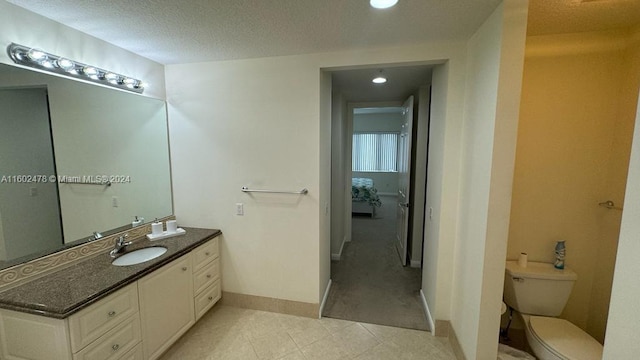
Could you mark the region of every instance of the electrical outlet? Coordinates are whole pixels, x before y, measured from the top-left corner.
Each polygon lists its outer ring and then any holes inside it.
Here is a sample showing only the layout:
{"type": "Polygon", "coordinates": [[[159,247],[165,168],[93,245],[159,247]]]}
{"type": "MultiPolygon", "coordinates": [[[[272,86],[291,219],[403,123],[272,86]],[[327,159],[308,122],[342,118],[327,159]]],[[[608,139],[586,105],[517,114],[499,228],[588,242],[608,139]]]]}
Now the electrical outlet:
{"type": "Polygon", "coordinates": [[[119,201],[117,196],[113,196],[112,199],[112,206],[114,207],[118,207],[119,205],[119,201]]]}
{"type": "Polygon", "coordinates": [[[30,189],[30,193],[29,193],[31,197],[39,196],[38,195],[38,189],[35,187],[31,187],[30,189]]]}
{"type": "Polygon", "coordinates": [[[236,203],[236,215],[240,215],[240,216],[244,215],[244,204],[242,203],[236,203]]]}
{"type": "Polygon", "coordinates": [[[433,214],[433,208],[431,207],[429,207],[429,218],[431,221],[433,214]]]}

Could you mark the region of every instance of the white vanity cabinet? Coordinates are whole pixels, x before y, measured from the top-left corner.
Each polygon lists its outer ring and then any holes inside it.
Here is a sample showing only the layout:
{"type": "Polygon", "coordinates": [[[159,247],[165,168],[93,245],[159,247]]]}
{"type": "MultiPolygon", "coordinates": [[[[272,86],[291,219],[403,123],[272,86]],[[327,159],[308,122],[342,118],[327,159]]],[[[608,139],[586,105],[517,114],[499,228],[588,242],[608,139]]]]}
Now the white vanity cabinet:
{"type": "Polygon", "coordinates": [[[57,319],[4,309],[0,309],[0,359],[5,360],[152,360],[158,358],[208,310],[220,299],[220,277],[218,239],[213,238],[188,253],[72,315],[65,319],[57,319]]]}
{"type": "MultiPolygon", "coordinates": [[[[137,284],[133,283],[73,315],[66,319],[52,319],[30,314],[6,310],[0,311],[1,359],[16,360],[112,360],[120,359],[131,352],[133,355],[141,340],[140,319],[138,309],[138,297],[137,284]]],[[[142,360],[141,356],[132,359],[142,360]]]]}
{"type": "Polygon", "coordinates": [[[146,360],[156,359],[195,323],[193,297],[192,257],[190,253],[172,262],[138,281],[143,335],[143,347],[146,360]]]}

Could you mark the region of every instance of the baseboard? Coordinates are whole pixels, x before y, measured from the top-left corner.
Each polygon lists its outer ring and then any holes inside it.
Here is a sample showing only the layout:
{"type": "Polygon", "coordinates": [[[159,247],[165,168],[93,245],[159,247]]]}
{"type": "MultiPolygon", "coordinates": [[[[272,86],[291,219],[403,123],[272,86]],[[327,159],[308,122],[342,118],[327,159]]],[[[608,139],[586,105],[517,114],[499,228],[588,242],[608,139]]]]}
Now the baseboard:
{"type": "Polygon", "coordinates": [[[424,312],[426,316],[428,324],[429,330],[435,337],[435,324],[432,316],[430,312],[426,298],[422,289],[420,289],[420,296],[424,312]]]}
{"type": "Polygon", "coordinates": [[[410,267],[415,268],[420,268],[421,266],[421,260],[411,260],[410,263],[410,267]]]}
{"type": "Polygon", "coordinates": [[[330,278],[329,281],[325,290],[322,301],[320,305],[318,316],[318,318],[321,318],[330,290],[332,284],[332,280],[330,278]]]}
{"type": "Polygon", "coordinates": [[[435,327],[434,336],[439,337],[448,337],[449,335],[449,331],[451,327],[450,322],[446,320],[435,320],[435,327]]]}
{"type": "Polygon", "coordinates": [[[224,305],[250,309],[266,311],[312,318],[317,318],[319,311],[319,304],[309,303],[289,300],[266,297],[243,294],[223,291],[221,302],[224,305]]]}
{"type": "Polygon", "coordinates": [[[333,253],[331,255],[331,260],[336,261],[340,261],[343,250],[346,240],[346,236],[344,237],[342,242],[338,253],[337,254],[333,253]]]}
{"type": "Polygon", "coordinates": [[[455,355],[457,360],[466,360],[466,358],[458,340],[454,330],[453,327],[450,327],[449,332],[449,342],[452,347],[454,354],[455,355]]]}

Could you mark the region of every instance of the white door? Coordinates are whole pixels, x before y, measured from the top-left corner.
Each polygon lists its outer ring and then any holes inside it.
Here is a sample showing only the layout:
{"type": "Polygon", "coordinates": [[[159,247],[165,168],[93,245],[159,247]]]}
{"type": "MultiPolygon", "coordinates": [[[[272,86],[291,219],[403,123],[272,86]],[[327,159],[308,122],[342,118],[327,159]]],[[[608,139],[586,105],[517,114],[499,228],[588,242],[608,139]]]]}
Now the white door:
{"type": "Polygon", "coordinates": [[[403,266],[406,266],[408,253],[407,249],[409,217],[410,205],[409,200],[410,182],[411,152],[413,113],[414,100],[412,96],[407,99],[403,105],[404,122],[401,129],[398,147],[398,163],[399,182],[397,215],[396,244],[396,248],[400,257],[403,266]]]}

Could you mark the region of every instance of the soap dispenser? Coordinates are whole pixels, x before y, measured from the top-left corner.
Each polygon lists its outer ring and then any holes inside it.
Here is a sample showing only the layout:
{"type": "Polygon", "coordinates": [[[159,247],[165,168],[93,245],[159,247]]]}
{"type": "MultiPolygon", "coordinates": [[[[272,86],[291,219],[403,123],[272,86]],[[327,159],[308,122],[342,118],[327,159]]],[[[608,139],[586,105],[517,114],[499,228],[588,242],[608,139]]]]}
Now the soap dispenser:
{"type": "Polygon", "coordinates": [[[163,232],[163,223],[161,222],[156,218],[154,222],[151,225],[152,231],[152,235],[157,236],[157,235],[161,235],[163,232]]]}
{"type": "Polygon", "coordinates": [[[132,227],[136,227],[142,225],[144,222],[144,218],[136,216],[133,222],[132,223],[132,227]]]}

